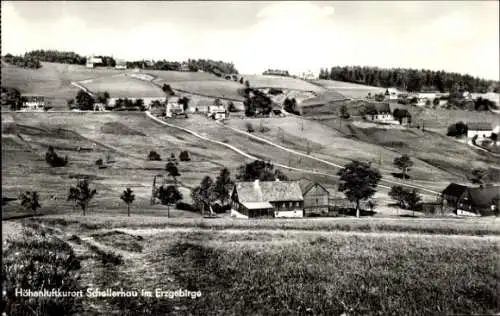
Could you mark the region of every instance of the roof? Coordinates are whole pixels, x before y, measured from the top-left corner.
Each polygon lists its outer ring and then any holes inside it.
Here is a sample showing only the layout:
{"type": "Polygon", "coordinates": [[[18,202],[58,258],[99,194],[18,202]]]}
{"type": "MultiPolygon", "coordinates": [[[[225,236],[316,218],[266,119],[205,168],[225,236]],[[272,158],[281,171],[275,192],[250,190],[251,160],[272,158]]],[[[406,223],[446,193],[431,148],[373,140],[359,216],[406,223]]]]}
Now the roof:
{"type": "Polygon", "coordinates": [[[317,185],[325,190],[329,195],[329,192],[324,186],[319,183],[310,181],[306,179],[303,179],[299,181],[299,184],[301,188],[302,194],[304,195],[312,188],[317,185]]]}
{"type": "Polygon", "coordinates": [[[283,201],[302,201],[303,197],[299,182],[295,181],[257,181],[253,182],[236,182],[235,189],[238,195],[239,202],[243,203],[248,202],[260,202],[283,201]]]}
{"type": "Polygon", "coordinates": [[[488,187],[470,188],[468,190],[471,200],[471,204],[475,206],[489,207],[495,197],[500,197],[500,186],[486,186],[488,187]]]}
{"type": "Polygon", "coordinates": [[[468,130],[472,130],[487,131],[491,131],[492,129],[492,127],[490,123],[482,122],[477,122],[475,123],[467,123],[467,126],[468,130]]]}
{"type": "Polygon", "coordinates": [[[467,190],[467,187],[463,185],[460,185],[455,183],[451,183],[443,190],[442,195],[451,196],[458,198],[467,190]]]}
{"type": "Polygon", "coordinates": [[[242,204],[248,209],[266,209],[273,208],[273,206],[268,202],[243,202],[242,204]]]}

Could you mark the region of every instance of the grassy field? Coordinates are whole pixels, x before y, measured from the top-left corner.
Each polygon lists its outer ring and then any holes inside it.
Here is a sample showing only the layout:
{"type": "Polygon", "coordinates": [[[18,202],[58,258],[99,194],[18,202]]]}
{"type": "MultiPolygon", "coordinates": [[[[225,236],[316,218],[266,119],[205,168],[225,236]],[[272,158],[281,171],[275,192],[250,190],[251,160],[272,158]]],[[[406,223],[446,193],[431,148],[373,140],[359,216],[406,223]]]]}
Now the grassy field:
{"type": "Polygon", "coordinates": [[[78,81],[103,77],[124,73],[123,70],[101,68],[93,69],[88,69],[84,66],[54,63],[42,63],[43,67],[39,69],[26,69],[6,64],[2,62],[1,69],[2,76],[1,81],[2,86],[10,87],[18,89],[21,93],[38,94],[46,96],[50,101],[55,110],[67,110],[67,100],[75,97],[79,89],[70,84],[73,81],[78,81]]]}
{"type": "MultiPolygon", "coordinates": [[[[443,171],[450,175],[443,179],[463,181],[467,181],[467,176],[472,169],[479,167],[483,168],[494,167],[500,168],[500,162],[497,158],[482,152],[475,150],[466,144],[460,143],[446,136],[436,133],[427,131],[423,132],[417,129],[395,129],[373,128],[361,128],[347,121],[342,121],[336,117],[331,119],[317,120],[317,122],[334,129],[345,137],[355,140],[381,146],[389,150],[410,155],[410,157],[418,159],[433,167],[432,170],[440,170],[440,172],[434,171],[436,176],[436,181],[443,176],[443,171]]],[[[393,161],[384,154],[383,159],[390,163],[393,161]]]]}
{"type": "MultiPolygon", "coordinates": [[[[191,227],[168,227],[175,220],[133,218],[129,219],[78,217],[65,218],[52,217],[4,223],[10,236],[28,235],[29,231],[46,234],[47,242],[76,255],[76,272],[79,276],[71,284],[72,289],[101,288],[136,290],[163,291],[183,289],[201,293],[197,298],[136,297],[130,298],[79,298],[75,300],[57,302],[59,308],[66,308],[66,314],[71,315],[77,311],[89,314],[114,314],[119,310],[121,314],[159,314],[184,315],[189,314],[222,315],[247,314],[270,315],[416,315],[491,314],[499,311],[496,285],[500,281],[497,269],[498,237],[498,227],[479,220],[447,222],[448,226],[440,226],[440,221],[414,222],[410,220],[394,221],[393,226],[454,228],[461,236],[446,236],[434,231],[435,235],[396,233],[373,230],[372,222],[352,220],[331,224],[332,231],[321,231],[316,228],[326,223],[317,220],[305,231],[289,227],[314,221],[228,221],[229,226],[207,229],[216,224],[210,220],[201,220],[191,227]],[[483,237],[466,236],[473,225],[477,227],[483,237]],[[344,227],[359,227],[362,232],[349,231],[344,227]],[[22,224],[26,227],[25,233],[18,229],[22,224]]],[[[11,265],[14,251],[21,254],[20,258],[33,261],[40,260],[32,250],[36,242],[28,237],[23,245],[18,243],[4,233],[6,260],[11,265]]],[[[9,273],[6,278],[12,282],[17,276],[9,273]]],[[[34,304],[22,299],[15,304],[34,304]]],[[[37,280],[44,275],[34,274],[37,280]]]]}
{"type": "Polygon", "coordinates": [[[139,79],[123,75],[115,76],[95,79],[88,82],[80,82],[80,84],[89,90],[96,93],[107,91],[112,98],[122,98],[159,97],[163,97],[167,95],[157,86],[139,79]]]}
{"type": "MultiPolygon", "coordinates": [[[[5,196],[16,197],[25,190],[38,190],[41,196],[42,212],[57,213],[79,212],[72,209],[71,204],[65,201],[69,185],[75,185],[77,177],[88,176],[99,192],[91,206],[94,212],[125,212],[125,206],[119,198],[120,193],[128,186],[135,190],[136,200],[132,208],[143,213],[165,214],[166,207],[155,208],[149,205],[153,176],[164,173],[165,160],[173,152],[177,158],[181,150],[187,150],[191,157],[191,162],[183,162],[179,165],[181,189],[186,202],[190,203],[190,189],[197,185],[205,175],[216,176],[222,168],[228,167],[233,173],[245,159],[222,146],[206,143],[186,133],[154,123],[142,113],[46,113],[41,115],[34,113],[17,113],[10,115],[11,126],[2,132],[2,189],[5,196]],[[60,168],[50,168],[44,158],[48,145],[53,145],[58,154],[69,156],[69,166],[60,168]],[[105,161],[108,154],[112,156],[113,163],[109,163],[107,169],[99,169],[94,162],[101,157],[105,161]],[[146,157],[150,150],[156,150],[164,160],[160,162],[147,161],[146,157]]],[[[15,202],[13,208],[4,214],[12,215],[19,210],[15,202]]],[[[2,121],[8,121],[8,115],[2,114],[2,121]]]]}
{"type": "MultiPolygon", "coordinates": [[[[171,82],[169,83],[172,88],[193,93],[211,97],[215,98],[219,97],[233,99],[242,101],[245,99],[238,93],[238,89],[240,89],[244,86],[234,81],[223,80],[225,81],[216,80],[211,81],[187,81],[171,82]]],[[[154,81],[161,84],[161,81],[156,81],[154,81]]]]}
{"type": "Polygon", "coordinates": [[[243,75],[244,79],[249,81],[251,87],[256,88],[285,88],[293,90],[297,90],[312,91],[318,93],[322,92],[326,90],[319,86],[315,85],[303,80],[290,77],[273,76],[255,75],[243,75]]]}
{"type": "Polygon", "coordinates": [[[158,81],[163,81],[167,83],[173,82],[192,81],[227,81],[225,79],[206,72],[188,72],[172,71],[150,70],[142,70],[137,73],[145,73],[150,74],[156,76],[158,81]]]}
{"type": "Polygon", "coordinates": [[[408,110],[412,116],[413,122],[418,123],[422,126],[422,121],[426,128],[430,128],[438,130],[445,135],[447,129],[450,125],[461,121],[465,123],[480,122],[485,122],[490,123],[494,126],[500,125],[500,114],[489,112],[483,112],[460,110],[430,109],[406,105],[396,104],[390,106],[393,108],[404,108],[408,110]]]}
{"type": "MultiPolygon", "coordinates": [[[[350,130],[346,127],[336,130],[339,126],[334,124],[332,120],[321,121],[307,120],[291,117],[280,119],[263,119],[255,120],[254,126],[256,135],[266,138],[286,147],[305,152],[309,146],[311,155],[340,165],[344,165],[354,159],[374,162],[386,178],[396,180],[391,174],[400,172],[392,165],[392,161],[403,153],[399,150],[390,150],[381,146],[382,144],[368,141],[368,139],[357,139],[346,133],[350,130]],[[270,130],[264,133],[258,132],[261,125],[266,127],[270,130]],[[378,164],[382,158],[382,165],[378,164]]],[[[439,169],[421,160],[415,160],[415,165],[412,169],[412,182],[439,191],[446,187],[449,181],[457,181],[457,176],[439,169]]],[[[227,123],[240,129],[246,129],[246,121],[233,119],[227,123]]],[[[301,162],[305,162],[308,158],[303,158],[301,162]]],[[[386,132],[387,136],[393,132],[386,132]]]]}
{"type": "Polygon", "coordinates": [[[372,95],[385,92],[384,88],[365,85],[346,82],[337,81],[329,80],[315,80],[314,83],[319,85],[329,90],[333,90],[349,98],[360,99],[364,99],[370,92],[372,95]]]}

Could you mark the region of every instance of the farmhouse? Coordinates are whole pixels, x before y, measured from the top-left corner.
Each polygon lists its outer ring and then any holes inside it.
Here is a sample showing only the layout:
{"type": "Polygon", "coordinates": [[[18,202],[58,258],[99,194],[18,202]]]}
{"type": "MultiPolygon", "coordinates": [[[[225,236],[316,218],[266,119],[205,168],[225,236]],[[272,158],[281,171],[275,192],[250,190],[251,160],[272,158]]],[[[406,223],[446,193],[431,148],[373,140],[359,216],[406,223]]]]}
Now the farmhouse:
{"type": "Polygon", "coordinates": [[[115,68],[118,69],[127,69],[127,65],[125,60],[123,60],[119,59],[121,60],[116,60],[116,63],[115,68]]]}
{"type": "Polygon", "coordinates": [[[474,138],[476,135],[478,139],[490,138],[493,131],[492,127],[490,123],[480,122],[477,123],[467,123],[467,137],[470,138],[474,138]]]}
{"type": "Polygon", "coordinates": [[[189,72],[190,70],[188,63],[184,62],[183,62],[180,67],[179,70],[179,71],[184,72],[189,72]]]}
{"type": "Polygon", "coordinates": [[[366,120],[378,123],[395,124],[399,124],[399,121],[395,120],[394,116],[391,113],[391,109],[389,104],[387,103],[376,103],[371,105],[375,108],[373,112],[366,113],[364,117],[366,120]]]}
{"type": "Polygon", "coordinates": [[[303,217],[303,197],[300,186],[298,181],[262,181],[256,180],[253,182],[238,182],[236,183],[231,196],[231,216],[238,218],[275,217],[303,217]]]}
{"type": "Polygon", "coordinates": [[[290,76],[289,72],[286,70],[268,69],[261,74],[265,75],[269,75],[284,76],[290,76]]]}
{"type": "Polygon", "coordinates": [[[39,95],[27,94],[23,94],[21,97],[22,104],[21,109],[21,111],[42,111],[46,105],[46,100],[44,96],[39,95]]]}
{"type": "Polygon", "coordinates": [[[304,200],[304,216],[313,213],[328,213],[329,209],[329,199],[330,193],[325,187],[318,183],[305,180],[301,180],[300,185],[302,193],[304,200]]]}
{"type": "Polygon", "coordinates": [[[171,96],[173,97],[169,97],[165,107],[165,115],[170,118],[179,115],[184,115],[185,113],[183,107],[183,105],[179,103],[180,97],[176,96],[171,96]]]}
{"type": "Polygon", "coordinates": [[[417,98],[420,99],[434,100],[437,96],[436,92],[420,92],[419,94],[418,92],[417,98]]]}
{"type": "Polygon", "coordinates": [[[491,215],[499,211],[498,210],[500,199],[500,186],[482,186],[473,188],[453,183],[452,183],[441,193],[443,207],[450,211],[456,212],[457,215],[474,216],[487,215],[491,215]]]}
{"type": "Polygon", "coordinates": [[[102,64],[102,60],[101,58],[97,58],[92,56],[88,56],[86,59],[86,67],[89,68],[94,68],[95,66],[95,64],[102,64]]]}
{"type": "Polygon", "coordinates": [[[208,108],[207,115],[208,117],[213,119],[218,120],[226,119],[227,117],[227,112],[224,106],[222,105],[209,105],[208,108]]]}

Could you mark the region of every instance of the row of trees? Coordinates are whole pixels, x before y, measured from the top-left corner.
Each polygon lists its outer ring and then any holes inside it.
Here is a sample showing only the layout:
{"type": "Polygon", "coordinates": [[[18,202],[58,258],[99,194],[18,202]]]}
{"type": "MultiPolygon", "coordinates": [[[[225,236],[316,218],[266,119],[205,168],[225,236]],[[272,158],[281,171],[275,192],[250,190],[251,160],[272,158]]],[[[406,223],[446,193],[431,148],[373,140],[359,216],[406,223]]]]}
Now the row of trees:
{"type": "Polygon", "coordinates": [[[213,60],[209,59],[188,59],[188,61],[183,63],[175,61],[168,61],[164,60],[152,61],[145,60],[133,61],[127,62],[127,68],[135,68],[146,69],[159,70],[182,71],[186,66],[189,71],[194,72],[201,70],[201,71],[213,73],[213,72],[231,74],[239,74],[233,63],[213,60]]]}
{"type": "Polygon", "coordinates": [[[358,66],[344,67],[337,66],[330,69],[324,68],[320,70],[319,78],[370,85],[380,87],[394,87],[411,92],[417,92],[427,90],[437,90],[441,92],[451,91],[454,85],[458,84],[461,91],[484,93],[489,91],[500,92],[500,83],[496,81],[480,79],[467,75],[442,71],[420,70],[415,69],[393,68],[389,69],[374,67],[362,67],[358,66]]]}
{"type": "Polygon", "coordinates": [[[68,51],[46,50],[32,50],[34,51],[27,52],[24,56],[35,58],[41,61],[48,62],[61,63],[70,64],[85,65],[86,61],[86,58],[77,54],[73,52],[68,51]]]}
{"type": "Polygon", "coordinates": [[[4,61],[7,63],[20,67],[25,68],[38,69],[42,67],[40,60],[34,57],[28,56],[27,55],[23,56],[14,56],[10,54],[8,54],[4,56],[4,61]]]}

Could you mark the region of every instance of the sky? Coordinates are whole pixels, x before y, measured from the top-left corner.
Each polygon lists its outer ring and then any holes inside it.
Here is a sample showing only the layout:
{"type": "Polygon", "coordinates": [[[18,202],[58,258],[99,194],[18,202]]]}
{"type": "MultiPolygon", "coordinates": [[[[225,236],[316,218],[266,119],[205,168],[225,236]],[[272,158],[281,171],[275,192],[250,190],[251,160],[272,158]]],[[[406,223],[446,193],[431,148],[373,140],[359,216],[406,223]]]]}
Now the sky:
{"type": "Polygon", "coordinates": [[[174,61],[183,61],[189,58],[204,58],[233,62],[241,74],[261,73],[267,69],[286,69],[293,73],[311,70],[316,73],[323,67],[351,65],[427,69],[464,73],[487,79],[499,80],[500,64],[499,1],[366,1],[279,2],[251,1],[185,1],[181,2],[165,1],[113,1],[107,2],[91,1],[1,1],[2,54],[21,54],[34,49],[52,49],[72,51],[82,55],[108,55],[129,60],[150,59],[164,59],[174,61]]]}

